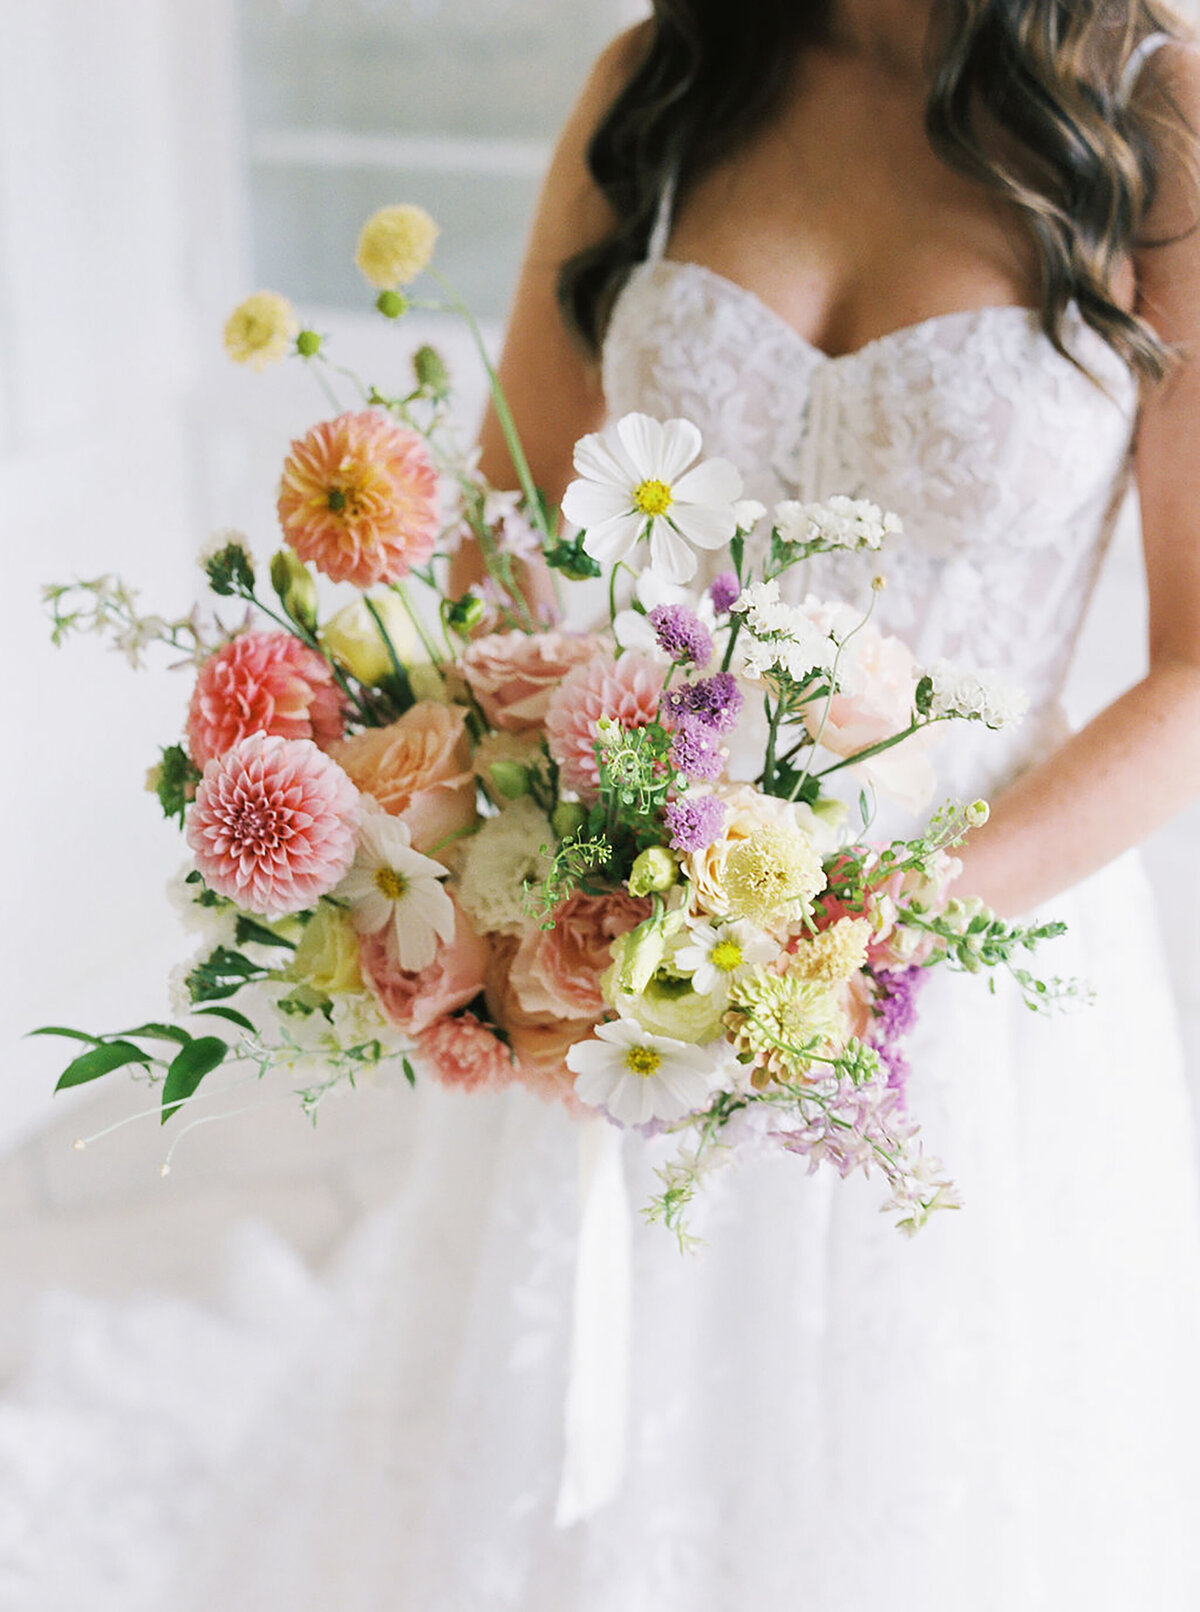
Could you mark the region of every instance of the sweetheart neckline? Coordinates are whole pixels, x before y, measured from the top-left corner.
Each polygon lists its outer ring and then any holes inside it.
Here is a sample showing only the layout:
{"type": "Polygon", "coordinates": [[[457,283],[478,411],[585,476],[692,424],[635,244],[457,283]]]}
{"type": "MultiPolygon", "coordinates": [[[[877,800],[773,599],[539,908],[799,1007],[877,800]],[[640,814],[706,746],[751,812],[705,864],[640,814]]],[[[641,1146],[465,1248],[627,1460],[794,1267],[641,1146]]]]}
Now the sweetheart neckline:
{"type": "MultiPolygon", "coordinates": [[[[1020,315],[1029,326],[1036,322],[1038,310],[1021,304],[991,304],[942,312],[895,328],[865,342],[846,353],[830,354],[800,332],[753,290],[696,261],[661,257],[644,260],[634,272],[664,268],[695,273],[748,304],[816,361],[829,366],[848,364],[891,342],[916,335],[953,322],[977,320],[986,315],[1020,315]]],[[[1039,323],[1031,333],[1041,336],[1045,334],[1039,323]]]]}

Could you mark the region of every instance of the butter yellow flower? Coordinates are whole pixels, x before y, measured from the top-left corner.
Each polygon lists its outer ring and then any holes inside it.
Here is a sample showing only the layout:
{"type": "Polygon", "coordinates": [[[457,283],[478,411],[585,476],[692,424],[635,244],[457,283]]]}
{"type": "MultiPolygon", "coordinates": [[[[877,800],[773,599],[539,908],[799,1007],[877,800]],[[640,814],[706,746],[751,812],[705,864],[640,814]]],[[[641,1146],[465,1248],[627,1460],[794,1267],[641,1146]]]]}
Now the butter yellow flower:
{"type": "Polygon", "coordinates": [[[327,903],[321,903],[304,929],[287,971],[291,977],[325,997],[348,992],[359,992],[365,989],[359,966],[358,937],[348,914],[327,903]]]}
{"type": "Polygon", "coordinates": [[[812,899],[825,887],[826,879],[821,860],[809,838],[799,830],[767,828],[733,846],[727,855],[724,873],[726,894],[733,913],[761,926],[800,919],[810,912],[812,899]]]}
{"type": "Polygon", "coordinates": [[[354,260],[356,265],[370,283],[383,290],[391,290],[411,282],[429,264],[440,230],[434,219],[422,208],[414,204],[399,204],[378,209],[365,223],[360,234],[354,260]]]}
{"type": "Polygon", "coordinates": [[[873,927],[869,919],[845,917],[811,939],[801,942],[796,948],[789,966],[789,972],[804,980],[827,983],[833,983],[848,980],[864,966],[873,927]]]}
{"type": "Polygon", "coordinates": [[[259,291],[248,297],[233,310],[226,322],[223,335],[226,352],[236,363],[247,364],[258,370],[285,357],[299,329],[299,321],[291,304],[283,295],[270,291],[259,291]]]}
{"type": "MultiPolygon", "coordinates": [[[[322,643],[327,652],[357,679],[367,685],[377,684],[393,670],[391,659],[377,624],[361,596],[347,604],[330,619],[321,632],[322,643]]],[[[407,665],[415,660],[427,658],[405,609],[397,595],[388,590],[369,595],[402,664],[407,665]]]]}
{"type": "MultiPolygon", "coordinates": [[[[810,1058],[841,1052],[848,1036],[847,1016],[831,986],[802,979],[790,974],[781,976],[759,966],[749,978],[736,982],[731,989],[731,1016],[725,1021],[737,1052],[752,1055],[760,1071],[784,1082],[805,1076],[810,1058]]],[[[817,1076],[827,1073],[824,1068],[817,1068],[817,1076]]]]}

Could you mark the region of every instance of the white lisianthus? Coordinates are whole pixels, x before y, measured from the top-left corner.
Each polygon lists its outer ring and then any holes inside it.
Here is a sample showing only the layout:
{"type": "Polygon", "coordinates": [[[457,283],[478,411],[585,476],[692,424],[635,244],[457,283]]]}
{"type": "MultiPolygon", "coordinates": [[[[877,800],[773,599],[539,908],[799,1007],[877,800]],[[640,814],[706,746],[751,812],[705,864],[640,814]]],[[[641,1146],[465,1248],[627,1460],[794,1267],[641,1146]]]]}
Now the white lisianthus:
{"type": "Polygon", "coordinates": [[[742,920],[715,924],[693,919],[688,925],[688,942],[676,950],[672,965],[691,977],[693,990],[701,994],[711,996],[724,1006],[727,1001],[731,982],[749,975],[757,965],[769,963],[779,952],[778,942],[749,922],[742,920]]]}
{"type": "Polygon", "coordinates": [[[808,503],[791,500],[780,502],[774,510],[774,524],[780,540],[787,545],[819,545],[822,549],[879,550],[886,537],[902,534],[903,526],[899,516],[883,510],[868,500],[834,495],[825,501],[808,503]]]}
{"type": "Polygon", "coordinates": [[[440,881],[448,876],[448,868],[412,848],[409,826],[393,815],[377,809],[364,812],[360,825],[354,863],[333,895],[349,903],[355,927],[362,933],[374,933],[390,925],[401,970],[417,973],[434,961],[439,943],[452,941],[455,927],[454,906],[440,881]]]}
{"type": "Polygon", "coordinates": [[[575,1093],[586,1105],[602,1109],[621,1125],[632,1126],[659,1120],[670,1124],[701,1108],[711,1094],[717,1074],[717,1061],[709,1050],[648,1032],[633,1020],[623,1018],[597,1026],[594,1037],[573,1045],[566,1054],[567,1065],[576,1076],[575,1093]]]}
{"type": "Polygon", "coordinates": [[[742,491],[741,476],[728,460],[716,458],[695,464],[703,443],[699,430],[690,422],[679,418],[661,422],[641,413],[630,413],[602,433],[589,434],[578,441],[573,455],[577,478],[567,488],[562,501],[563,516],[584,530],[584,551],[601,564],[614,564],[627,558],[642,537],[650,539],[650,567],[666,582],[682,584],[692,579],[698,567],[693,549],[719,550],[734,536],[738,525],[733,505],[742,491]]]}
{"type": "Polygon", "coordinates": [[[991,729],[1001,729],[1015,725],[1024,717],[1029,705],[1028,697],[993,672],[974,672],[959,669],[946,660],[938,660],[927,667],[922,675],[930,680],[932,687],[927,713],[933,718],[958,717],[981,721],[991,729]]]}

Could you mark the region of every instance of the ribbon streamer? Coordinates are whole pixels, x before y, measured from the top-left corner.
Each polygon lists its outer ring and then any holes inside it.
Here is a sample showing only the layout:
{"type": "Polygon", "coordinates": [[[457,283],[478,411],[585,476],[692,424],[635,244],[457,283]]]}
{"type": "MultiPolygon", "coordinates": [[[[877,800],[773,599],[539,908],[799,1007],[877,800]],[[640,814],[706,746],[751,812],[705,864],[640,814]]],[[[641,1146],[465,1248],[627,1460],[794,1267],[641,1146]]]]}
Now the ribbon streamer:
{"type": "Polygon", "coordinates": [[[625,1467],[630,1334],[631,1262],[631,1218],[622,1160],[623,1132],[603,1117],[582,1122],[579,1137],[579,1184],[580,1218],[565,1415],[565,1456],[556,1512],[557,1525],[564,1528],[593,1514],[618,1493],[625,1467]]]}

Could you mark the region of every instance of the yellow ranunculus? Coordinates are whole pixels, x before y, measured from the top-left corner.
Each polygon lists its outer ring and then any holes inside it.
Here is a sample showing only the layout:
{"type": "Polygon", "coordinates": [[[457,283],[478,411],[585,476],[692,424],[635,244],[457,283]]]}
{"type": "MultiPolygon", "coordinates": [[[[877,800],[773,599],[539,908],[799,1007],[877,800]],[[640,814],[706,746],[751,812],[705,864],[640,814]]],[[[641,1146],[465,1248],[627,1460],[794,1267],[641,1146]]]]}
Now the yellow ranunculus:
{"type": "Polygon", "coordinates": [[[321,903],[304,930],[288,969],[290,976],[324,996],[364,990],[364,984],[359,967],[357,935],[348,914],[327,903],[321,903]]]}
{"type": "Polygon", "coordinates": [[[414,204],[402,204],[380,208],[365,222],[359,237],[354,261],[367,280],[380,289],[391,290],[411,282],[429,264],[440,228],[424,209],[414,204]]]}
{"type": "Polygon", "coordinates": [[[249,296],[232,311],[224,326],[224,345],[227,353],[236,362],[250,365],[257,370],[286,356],[299,329],[299,321],[289,300],[276,292],[260,291],[249,296]]]}
{"type": "MultiPolygon", "coordinates": [[[[392,671],[392,663],[385,643],[372,616],[362,598],[358,598],[336,613],[322,630],[321,636],[325,649],[359,681],[368,685],[376,684],[392,671]]],[[[400,660],[406,667],[427,658],[402,603],[394,593],[389,591],[370,595],[400,660]]]]}

